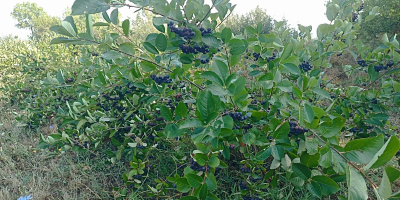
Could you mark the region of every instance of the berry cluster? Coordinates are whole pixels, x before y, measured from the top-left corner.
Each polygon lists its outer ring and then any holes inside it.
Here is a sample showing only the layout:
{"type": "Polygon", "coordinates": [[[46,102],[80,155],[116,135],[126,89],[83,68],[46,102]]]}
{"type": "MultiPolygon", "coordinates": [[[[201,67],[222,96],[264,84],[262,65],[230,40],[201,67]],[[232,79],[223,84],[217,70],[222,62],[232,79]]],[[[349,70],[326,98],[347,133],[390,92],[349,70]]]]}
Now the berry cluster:
{"type": "Polygon", "coordinates": [[[371,102],[373,104],[377,104],[378,103],[377,99],[373,98],[371,102]]]}
{"type": "Polygon", "coordinates": [[[387,62],[387,67],[389,67],[389,68],[393,66],[394,64],[393,60],[392,62],[391,60],[388,64],[387,62]]]}
{"type": "Polygon", "coordinates": [[[247,119],[248,117],[245,115],[244,117],[242,112],[232,112],[228,114],[235,120],[237,120],[242,121],[247,119]]]}
{"type": "Polygon", "coordinates": [[[244,196],[243,196],[243,200],[262,200],[258,197],[244,196]]]}
{"type": "Polygon", "coordinates": [[[259,53],[253,53],[253,57],[256,58],[253,60],[257,61],[259,58],[261,54],[259,53]]]}
{"type": "Polygon", "coordinates": [[[378,72],[385,70],[389,69],[388,68],[388,66],[378,65],[380,66],[376,65],[375,64],[374,69],[377,73],[378,72]]]}
{"type": "Polygon", "coordinates": [[[368,65],[365,60],[358,60],[357,62],[360,66],[365,67],[369,66],[368,65]]]}
{"type": "Polygon", "coordinates": [[[299,124],[295,123],[297,122],[289,121],[290,128],[289,137],[292,135],[298,136],[299,135],[309,131],[308,129],[305,129],[297,125],[299,124]]]}
{"type": "Polygon", "coordinates": [[[352,16],[352,21],[355,22],[356,22],[358,18],[358,14],[357,13],[353,13],[352,16]]]}
{"type": "Polygon", "coordinates": [[[253,128],[253,125],[249,124],[242,127],[245,131],[246,130],[253,128]]]}
{"type": "Polygon", "coordinates": [[[207,58],[201,58],[200,61],[202,64],[206,64],[209,63],[210,60],[207,58]]]}
{"type": "Polygon", "coordinates": [[[364,129],[360,128],[359,129],[354,127],[349,130],[349,131],[353,133],[362,132],[364,131],[362,130],[364,129]]]}
{"type": "Polygon", "coordinates": [[[206,29],[202,27],[200,27],[200,29],[202,36],[207,35],[212,33],[212,32],[211,28],[206,29]]]}
{"type": "Polygon", "coordinates": [[[246,183],[244,182],[240,182],[239,185],[240,189],[243,190],[248,190],[249,189],[246,183]]]}
{"type": "Polygon", "coordinates": [[[201,171],[205,172],[206,170],[209,171],[210,169],[210,168],[208,165],[207,168],[204,166],[199,165],[193,158],[190,158],[190,168],[195,171],[201,171]]]}
{"type": "Polygon", "coordinates": [[[299,68],[305,71],[306,72],[307,72],[313,68],[313,66],[308,62],[304,61],[300,64],[299,68]]]}
{"type": "Polygon", "coordinates": [[[195,36],[195,32],[190,28],[186,28],[186,27],[182,29],[175,27],[173,22],[169,22],[168,25],[169,29],[170,27],[171,32],[178,34],[179,36],[184,38],[186,40],[190,40],[195,36]]]}
{"type": "Polygon", "coordinates": [[[358,11],[362,11],[364,8],[364,3],[362,3],[359,8],[358,11]]]}
{"type": "Polygon", "coordinates": [[[244,166],[241,166],[240,171],[243,173],[250,173],[250,167],[249,169],[246,165],[242,165],[244,166]]]}
{"type": "Polygon", "coordinates": [[[170,79],[169,75],[157,77],[155,74],[151,74],[153,75],[150,75],[150,78],[156,82],[157,84],[161,85],[163,83],[171,83],[172,81],[172,79],[170,79]]]}
{"type": "Polygon", "coordinates": [[[276,54],[274,52],[272,57],[268,57],[267,60],[269,62],[275,59],[276,58],[276,54]]]}
{"type": "Polygon", "coordinates": [[[201,47],[196,45],[195,44],[194,49],[198,52],[200,52],[204,54],[208,53],[210,51],[208,45],[205,45],[201,47]]]}

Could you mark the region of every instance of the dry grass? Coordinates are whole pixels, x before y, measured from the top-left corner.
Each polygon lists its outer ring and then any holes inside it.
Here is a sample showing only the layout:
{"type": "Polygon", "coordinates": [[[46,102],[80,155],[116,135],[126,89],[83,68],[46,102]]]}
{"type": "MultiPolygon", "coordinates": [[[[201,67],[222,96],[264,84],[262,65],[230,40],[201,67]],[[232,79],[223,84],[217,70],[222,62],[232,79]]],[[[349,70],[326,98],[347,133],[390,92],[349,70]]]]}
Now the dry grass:
{"type": "MultiPolygon", "coordinates": [[[[9,200],[16,199],[21,196],[26,195],[32,195],[35,200],[65,199],[114,199],[112,187],[122,186],[121,175],[125,169],[121,166],[109,165],[105,165],[106,158],[96,157],[92,155],[76,155],[73,153],[54,153],[47,150],[38,150],[35,148],[39,142],[37,133],[33,131],[28,131],[21,127],[18,127],[10,110],[5,108],[0,105],[0,199],[9,200]]],[[[54,131],[43,126],[39,131],[48,134],[54,131]]]]}

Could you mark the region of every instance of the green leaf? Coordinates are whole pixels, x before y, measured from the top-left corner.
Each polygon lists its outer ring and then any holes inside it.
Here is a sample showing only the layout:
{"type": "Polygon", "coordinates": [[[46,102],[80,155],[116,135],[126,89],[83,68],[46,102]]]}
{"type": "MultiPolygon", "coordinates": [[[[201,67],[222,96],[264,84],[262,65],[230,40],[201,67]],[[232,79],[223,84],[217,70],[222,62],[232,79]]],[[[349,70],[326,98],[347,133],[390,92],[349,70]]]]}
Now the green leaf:
{"type": "Polygon", "coordinates": [[[331,122],[326,122],[322,123],[319,130],[320,130],[321,134],[322,135],[327,138],[329,138],[333,137],[341,131],[341,130],[344,126],[346,120],[345,119],[341,117],[337,117],[331,122]]]}
{"type": "Polygon", "coordinates": [[[110,6],[105,1],[95,0],[75,0],[74,4],[73,4],[71,9],[72,11],[71,15],[75,15],[92,14],[108,11],[106,10],[110,9],[110,6]]]}
{"type": "Polygon", "coordinates": [[[68,43],[77,42],[81,40],[72,39],[61,37],[60,37],[58,38],[53,39],[50,43],[51,45],[55,44],[59,44],[68,43]]]}
{"type": "Polygon", "coordinates": [[[326,34],[335,30],[335,26],[334,25],[326,24],[321,24],[320,26],[319,24],[318,31],[319,31],[323,34],[326,34]]]}
{"type": "Polygon", "coordinates": [[[197,175],[193,174],[188,174],[187,176],[186,174],[187,180],[187,181],[191,187],[196,188],[200,186],[202,184],[203,178],[197,175]]]}
{"type": "Polygon", "coordinates": [[[309,168],[306,166],[302,164],[298,163],[293,163],[292,165],[292,169],[294,173],[302,179],[304,180],[308,180],[311,176],[311,172],[309,168]]]}
{"type": "Polygon", "coordinates": [[[319,143],[317,139],[316,138],[312,138],[308,137],[306,139],[306,143],[307,153],[311,155],[316,155],[314,154],[318,153],[318,143],[319,143]]]}
{"type": "Polygon", "coordinates": [[[246,133],[243,137],[243,143],[249,145],[255,144],[253,143],[256,141],[256,137],[254,133],[250,132],[246,133]]]}
{"type": "Polygon", "coordinates": [[[384,165],[385,164],[391,160],[396,154],[399,150],[400,148],[400,144],[399,140],[396,136],[392,136],[384,145],[375,155],[372,160],[368,163],[368,165],[364,167],[364,169],[365,171],[369,169],[374,169],[384,165]]]}
{"type": "Polygon", "coordinates": [[[207,155],[201,154],[202,153],[197,153],[195,156],[195,158],[198,164],[202,166],[205,166],[208,160],[208,159],[207,155]]]}
{"type": "Polygon", "coordinates": [[[106,85],[106,79],[104,75],[103,71],[99,71],[98,73],[98,77],[100,81],[103,85],[106,85]]]}
{"type": "Polygon", "coordinates": [[[226,78],[227,80],[227,75],[229,75],[229,70],[227,64],[219,60],[214,60],[212,65],[212,69],[221,79],[225,84],[226,78]]]}
{"type": "Polygon", "coordinates": [[[330,178],[326,176],[320,175],[312,177],[312,180],[318,183],[321,187],[322,195],[327,196],[328,196],[335,193],[340,190],[340,188],[336,182],[330,178]]]}
{"type": "Polygon", "coordinates": [[[130,33],[129,35],[130,31],[130,23],[129,19],[125,19],[127,20],[124,20],[122,24],[123,32],[125,35],[126,36],[128,36],[129,38],[130,33]]]}
{"type": "Polygon", "coordinates": [[[76,37],[77,35],[77,34],[74,29],[70,22],[66,21],[62,21],[62,26],[63,30],[61,32],[60,28],[58,31],[60,35],[61,34],[71,37],[76,37]]]}
{"type": "Polygon", "coordinates": [[[91,14],[87,14],[86,17],[86,32],[89,36],[93,38],[93,25],[92,16],[91,14]]]}
{"type": "Polygon", "coordinates": [[[135,56],[135,49],[129,44],[131,43],[124,43],[119,46],[119,47],[121,51],[125,53],[133,56],[134,54],[135,56]]]}
{"type": "Polygon", "coordinates": [[[218,111],[220,103],[219,97],[213,96],[211,92],[207,91],[199,94],[197,100],[196,104],[197,106],[197,110],[200,114],[200,119],[202,119],[203,123],[206,124],[210,123],[210,122],[218,116],[218,111]]]}
{"type": "Polygon", "coordinates": [[[312,181],[308,184],[307,185],[307,189],[315,196],[321,198],[322,194],[321,188],[319,184],[317,182],[313,181],[312,181]]]}
{"type": "Polygon", "coordinates": [[[122,54],[116,51],[112,50],[108,51],[106,53],[102,54],[102,57],[105,59],[110,60],[119,58],[123,56],[122,54]]]}
{"type": "Polygon", "coordinates": [[[121,143],[117,140],[115,138],[111,138],[111,142],[114,146],[118,147],[121,146],[121,143]]]}
{"type": "Polygon", "coordinates": [[[160,112],[162,117],[167,121],[171,121],[173,120],[173,116],[170,109],[168,107],[164,106],[160,106],[160,112]]]}
{"type": "Polygon", "coordinates": [[[205,35],[202,37],[202,41],[209,46],[218,48],[219,47],[221,43],[217,38],[212,35],[205,35]]]}
{"type": "Polygon", "coordinates": [[[64,76],[62,71],[60,68],[57,73],[57,76],[56,77],[59,83],[60,84],[64,84],[65,82],[64,76]]]}
{"type": "Polygon", "coordinates": [[[274,139],[287,139],[288,137],[288,135],[290,131],[290,126],[288,122],[283,123],[279,128],[278,128],[274,131],[273,136],[274,139]]]}
{"type": "Polygon", "coordinates": [[[188,110],[185,104],[181,101],[178,105],[175,110],[175,114],[181,117],[181,118],[185,118],[188,112],[188,110]]]}
{"type": "Polygon", "coordinates": [[[180,178],[175,181],[175,185],[177,186],[177,190],[180,192],[184,193],[188,192],[191,188],[191,187],[188,182],[186,178],[180,178]]]}
{"type": "Polygon", "coordinates": [[[364,200],[368,199],[368,197],[366,183],[362,175],[355,169],[351,167],[347,167],[346,173],[348,189],[348,200],[364,200]]]}
{"type": "Polygon", "coordinates": [[[109,23],[101,22],[97,22],[92,25],[94,26],[110,26],[110,24],[109,23]]]}
{"type": "Polygon", "coordinates": [[[313,88],[312,91],[317,94],[324,98],[330,98],[330,94],[325,90],[317,88],[313,88]]]}
{"type": "Polygon", "coordinates": [[[213,156],[209,159],[208,165],[211,167],[215,167],[214,168],[219,166],[220,164],[220,160],[217,158],[219,157],[213,156]]]}
{"type": "Polygon", "coordinates": [[[282,65],[284,66],[283,67],[291,73],[295,75],[299,75],[301,73],[299,67],[291,63],[286,63],[282,65]]]}
{"type": "Polygon", "coordinates": [[[231,39],[232,37],[232,33],[231,29],[227,28],[225,28],[222,30],[221,37],[221,38],[224,43],[228,43],[231,39]]]}
{"type": "Polygon", "coordinates": [[[238,39],[231,39],[229,43],[230,51],[231,54],[234,55],[239,55],[243,53],[247,48],[247,47],[242,40],[238,39]]]}
{"type": "Polygon", "coordinates": [[[207,197],[208,192],[208,188],[207,184],[203,184],[201,188],[200,187],[199,197],[201,200],[205,200],[207,197]]]}
{"type": "Polygon", "coordinates": [[[200,74],[200,76],[201,78],[206,79],[212,82],[217,83],[222,86],[224,86],[224,84],[220,77],[214,72],[212,71],[206,71],[200,74]]]}
{"type": "MultiPolygon", "coordinates": [[[[290,56],[293,50],[293,44],[291,43],[287,43],[285,46],[285,47],[281,56],[281,59],[284,60],[290,56]]],[[[300,74],[300,69],[299,72],[300,74]]]]}
{"type": "Polygon", "coordinates": [[[268,149],[265,149],[257,153],[255,159],[258,161],[262,161],[266,160],[269,156],[270,158],[271,152],[271,148],[266,148],[268,149]]]}
{"type": "Polygon", "coordinates": [[[165,35],[163,34],[158,34],[157,38],[156,39],[156,46],[159,51],[164,52],[166,50],[167,46],[167,40],[165,35]]]}
{"type": "Polygon", "coordinates": [[[397,169],[391,166],[387,166],[386,168],[385,166],[385,171],[387,175],[389,178],[389,180],[391,183],[395,181],[399,178],[400,178],[400,170],[397,169]]]}
{"type": "Polygon", "coordinates": [[[114,9],[111,13],[110,17],[111,21],[113,24],[118,26],[119,24],[119,11],[118,9],[114,9]]]}
{"type": "Polygon", "coordinates": [[[305,104],[304,107],[305,116],[305,120],[310,123],[314,120],[314,112],[312,108],[307,104],[305,104]]]}
{"type": "Polygon", "coordinates": [[[361,164],[366,164],[371,161],[374,156],[381,148],[384,144],[384,136],[381,134],[377,136],[376,137],[353,140],[347,143],[344,149],[345,153],[344,154],[345,157],[351,161],[354,162],[361,164]]]}
{"type": "Polygon", "coordinates": [[[185,121],[178,127],[181,129],[189,128],[202,127],[203,125],[204,124],[200,121],[196,119],[190,119],[185,121]]]}
{"type": "Polygon", "coordinates": [[[158,67],[154,64],[147,61],[141,61],[140,64],[141,68],[146,72],[150,72],[156,70],[157,68],[158,67]]]}
{"type": "Polygon", "coordinates": [[[380,186],[379,187],[379,192],[380,196],[384,199],[388,199],[391,195],[392,193],[390,181],[388,176],[385,170],[383,173],[383,175],[380,186]]]}
{"type": "Polygon", "coordinates": [[[152,44],[148,42],[144,42],[143,45],[145,49],[151,53],[156,54],[158,54],[159,53],[157,49],[152,44]]]}

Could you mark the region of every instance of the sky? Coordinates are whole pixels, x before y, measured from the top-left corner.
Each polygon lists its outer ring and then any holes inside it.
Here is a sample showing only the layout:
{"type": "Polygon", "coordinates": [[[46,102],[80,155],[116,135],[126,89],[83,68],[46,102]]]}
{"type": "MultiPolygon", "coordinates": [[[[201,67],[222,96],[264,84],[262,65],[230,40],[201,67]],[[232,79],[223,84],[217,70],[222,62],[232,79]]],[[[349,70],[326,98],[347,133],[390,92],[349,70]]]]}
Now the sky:
{"type": "MultiPolygon", "coordinates": [[[[306,26],[311,25],[313,26],[313,32],[317,29],[318,25],[324,23],[328,23],[325,14],[326,9],[325,6],[325,0],[231,0],[230,2],[237,5],[235,9],[235,13],[242,14],[246,13],[253,9],[258,5],[262,8],[266,9],[268,14],[272,16],[275,19],[279,21],[283,18],[287,19],[292,26],[297,28],[297,24],[301,24],[306,26]]],[[[9,0],[2,2],[0,9],[0,19],[2,19],[2,25],[0,31],[0,37],[12,34],[25,39],[30,34],[29,30],[22,30],[15,27],[16,21],[12,18],[10,14],[16,4],[28,1],[36,3],[41,7],[51,16],[57,16],[61,18],[65,9],[72,6],[74,0],[9,0]]],[[[129,15],[132,10],[124,9],[121,12],[123,18],[129,15]]]]}

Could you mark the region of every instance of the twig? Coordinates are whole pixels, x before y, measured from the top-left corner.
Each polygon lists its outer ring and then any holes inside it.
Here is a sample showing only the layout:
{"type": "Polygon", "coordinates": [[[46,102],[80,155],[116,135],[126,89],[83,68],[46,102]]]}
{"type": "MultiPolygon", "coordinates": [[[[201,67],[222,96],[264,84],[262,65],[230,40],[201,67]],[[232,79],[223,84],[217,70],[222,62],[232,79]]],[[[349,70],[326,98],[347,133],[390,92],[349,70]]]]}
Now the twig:
{"type": "Polygon", "coordinates": [[[212,0],[212,5],[209,11],[208,12],[203,18],[196,26],[200,26],[202,23],[207,17],[211,12],[212,9],[214,8],[216,0],[214,0],[213,2],[212,0]]]}

